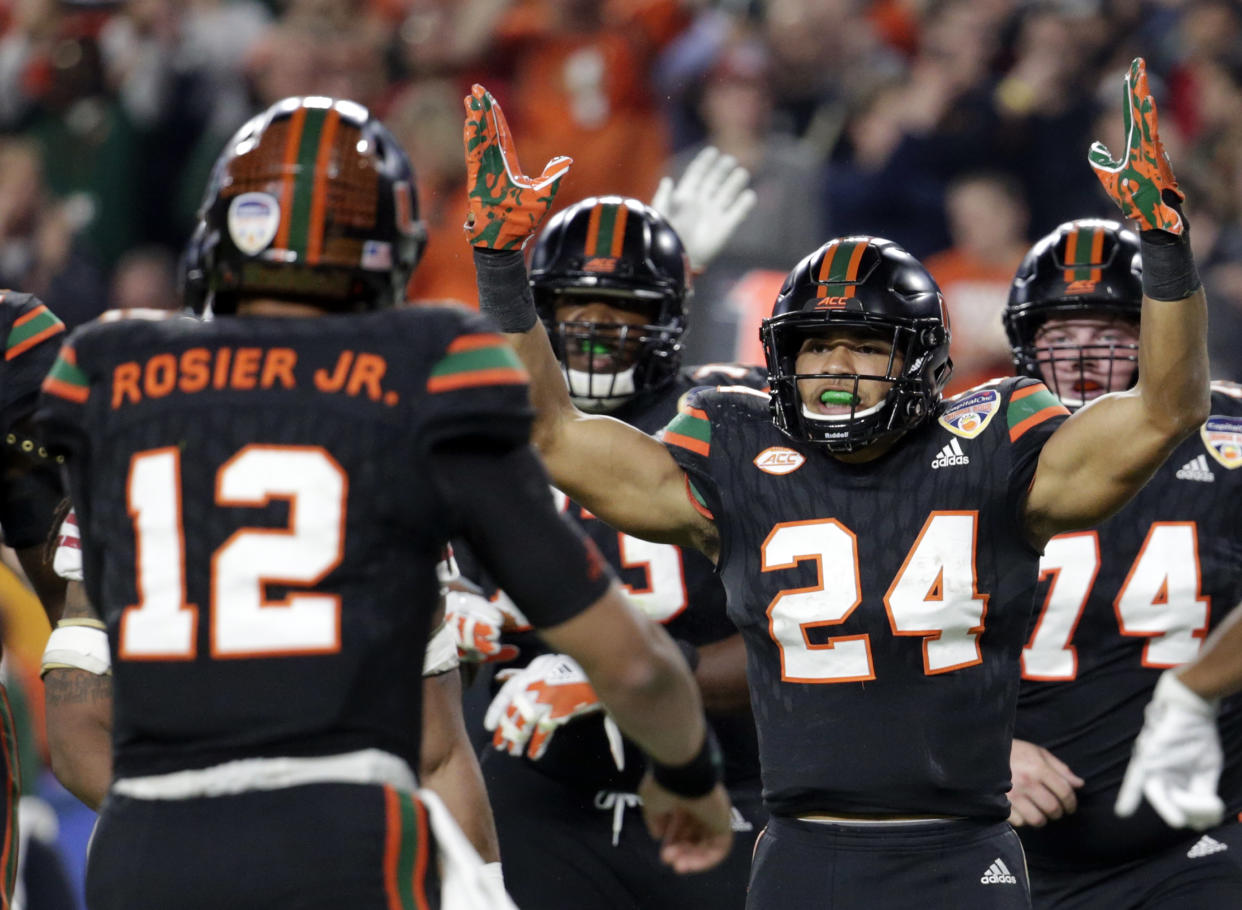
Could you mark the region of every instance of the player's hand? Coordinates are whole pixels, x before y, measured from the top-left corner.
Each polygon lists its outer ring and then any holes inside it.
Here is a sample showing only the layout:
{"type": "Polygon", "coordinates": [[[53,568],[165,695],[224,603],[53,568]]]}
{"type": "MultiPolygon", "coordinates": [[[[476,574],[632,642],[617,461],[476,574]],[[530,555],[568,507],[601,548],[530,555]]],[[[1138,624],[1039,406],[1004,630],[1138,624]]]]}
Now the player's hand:
{"type": "Polygon", "coordinates": [[[718,783],[712,791],[701,797],[693,798],[680,797],[661,787],[648,771],[639,787],[645,821],[651,836],[661,842],[660,855],[662,861],[681,874],[703,871],[721,862],[728,854],[732,845],[731,804],[724,786],[718,783]]]}
{"type": "Polygon", "coordinates": [[[1171,669],[1162,674],[1145,712],[1144,726],[1135,742],[1131,759],[1117,797],[1115,810],[1120,817],[1133,815],[1144,796],[1169,826],[1203,830],[1219,823],[1224,815],[1224,805],[1217,792],[1223,761],[1216,721],[1218,702],[1205,700],[1186,687],[1171,669]]]}
{"type": "Polygon", "coordinates": [[[1011,772],[1013,786],[1009,794],[1011,805],[1010,824],[1015,827],[1024,826],[1041,827],[1051,820],[1076,811],[1077,805],[1075,790],[1085,783],[1066,764],[1042,747],[1019,739],[1014,739],[1011,748],[1011,772]]]}
{"type": "Polygon", "coordinates": [[[524,669],[503,671],[496,677],[506,681],[486,711],[484,727],[493,732],[493,747],[519,757],[524,751],[533,761],[542,758],[555,731],[576,718],[604,710],[583,669],[572,658],[562,654],[545,654],[537,657],[524,669]]]}
{"type": "Polygon", "coordinates": [[[522,173],[510,132],[500,106],[483,86],[475,84],[470,95],[464,99],[466,114],[464,132],[469,210],[464,227],[470,243],[476,247],[498,250],[521,249],[536,232],[552,203],[560,183],[572,164],[571,158],[560,156],[548,161],[539,177],[531,178],[522,173]]]}
{"type": "Polygon", "coordinates": [[[1137,222],[1141,230],[1160,229],[1180,236],[1186,227],[1176,205],[1186,198],[1180,190],[1158,133],[1156,105],[1149,91],[1144,59],[1135,58],[1124,81],[1123,115],[1127,149],[1121,159],[1114,159],[1108,149],[1098,141],[1093,143],[1088,154],[1090,164],[1109,195],[1117,204],[1126,217],[1137,222]]]}
{"type": "Polygon", "coordinates": [[[698,153],[677,182],[667,176],[661,179],[650,205],[668,220],[681,239],[694,271],[702,271],[719,253],[739,225],[755,205],[757,195],[748,186],[751,174],[730,155],[723,155],[714,146],[707,146],[698,153]]]}
{"type": "Polygon", "coordinates": [[[505,616],[501,609],[481,595],[451,588],[444,592],[445,608],[445,621],[455,636],[459,659],[468,662],[502,662],[514,659],[520,652],[516,646],[502,643],[501,638],[505,625],[505,616]]]}

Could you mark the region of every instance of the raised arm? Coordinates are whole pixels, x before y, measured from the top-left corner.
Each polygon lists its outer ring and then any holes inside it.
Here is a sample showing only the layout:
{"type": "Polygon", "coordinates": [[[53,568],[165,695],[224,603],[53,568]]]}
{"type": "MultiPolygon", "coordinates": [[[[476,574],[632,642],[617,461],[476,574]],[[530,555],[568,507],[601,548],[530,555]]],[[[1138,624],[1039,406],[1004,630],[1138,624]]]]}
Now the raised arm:
{"type": "Polygon", "coordinates": [[[1099,523],[1131,499],[1182,439],[1196,430],[1209,415],[1209,378],[1206,336],[1206,303],[1190,250],[1187,226],[1179,205],[1183,198],[1158,135],[1155,103],[1149,93],[1143,60],[1135,59],[1125,80],[1126,157],[1117,162],[1098,141],[1088,156],[1103,185],[1127,217],[1138,223],[1142,244],[1144,295],[1140,326],[1138,382],[1131,390],[1102,397],[1076,413],[1051,436],[1042,452],[1028,496],[1025,515],[1028,538],[1039,547],[1057,533],[1099,523]]]}
{"type": "Polygon", "coordinates": [[[466,100],[465,138],[471,211],[465,230],[475,251],[481,310],[497,321],[508,336],[531,375],[532,397],[536,412],[533,439],[556,486],[616,528],[647,539],[696,547],[714,557],[717,543],[715,525],[694,509],[687,495],[685,474],[661,443],[644,433],[612,418],[586,415],[574,408],[544,327],[537,318],[520,249],[534,234],[552,202],[559,182],[569,168],[569,159],[553,159],[537,179],[523,176],[500,105],[479,85],[466,100]]]}

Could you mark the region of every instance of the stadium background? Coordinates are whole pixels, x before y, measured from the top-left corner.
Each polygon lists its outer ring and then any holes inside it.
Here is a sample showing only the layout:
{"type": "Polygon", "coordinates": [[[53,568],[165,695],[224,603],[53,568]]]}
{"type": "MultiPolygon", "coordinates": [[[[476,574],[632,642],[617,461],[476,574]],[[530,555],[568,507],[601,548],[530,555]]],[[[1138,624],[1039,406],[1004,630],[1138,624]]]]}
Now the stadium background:
{"type": "MultiPolygon", "coordinates": [[[[620,193],[650,199],[661,174],[678,172],[705,142],[734,155],[751,170],[759,204],[717,261],[696,281],[688,361],[758,358],[757,327],[787,269],[831,235],[872,232],[897,241],[924,259],[945,290],[954,326],[955,391],[1009,368],[999,314],[1010,279],[1028,243],[1070,217],[1116,215],[1085,162],[1092,138],[1121,149],[1120,77],[1132,56],[1145,56],[1161,113],[1161,133],[1188,196],[1193,246],[1209,297],[1214,378],[1242,380],[1242,2],[1235,0],[357,0],[0,0],[0,286],[34,292],[72,327],[110,307],[175,306],[177,261],[212,162],[227,137],[251,115],[286,94],[324,94],[354,98],[381,114],[415,162],[430,247],[410,288],[412,298],[474,300],[473,271],[459,228],[466,210],[461,142],[462,98],[473,81],[485,84],[503,103],[528,171],[559,153],[576,159],[558,199],[564,205],[591,194],[620,193]]],[[[36,665],[48,630],[37,605],[11,572],[0,572],[7,676],[27,721],[24,761],[28,829],[56,849],[30,864],[26,908],[79,908],[83,848],[93,816],[57,785],[42,763],[41,694],[36,665]],[[57,856],[67,889],[56,883],[57,856]]]]}

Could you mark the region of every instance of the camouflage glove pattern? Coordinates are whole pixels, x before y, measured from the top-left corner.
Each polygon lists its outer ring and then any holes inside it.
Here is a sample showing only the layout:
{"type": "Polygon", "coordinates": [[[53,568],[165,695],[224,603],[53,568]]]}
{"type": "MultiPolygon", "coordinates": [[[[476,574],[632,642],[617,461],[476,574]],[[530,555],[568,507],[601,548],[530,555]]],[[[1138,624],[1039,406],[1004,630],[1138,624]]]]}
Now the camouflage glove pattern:
{"type": "Polygon", "coordinates": [[[464,99],[466,114],[464,130],[469,210],[464,227],[469,241],[474,247],[498,250],[520,250],[535,233],[551,206],[561,181],[573,163],[569,157],[559,156],[549,161],[538,178],[527,177],[522,172],[510,132],[500,106],[483,86],[475,84],[470,95],[464,99]]]}

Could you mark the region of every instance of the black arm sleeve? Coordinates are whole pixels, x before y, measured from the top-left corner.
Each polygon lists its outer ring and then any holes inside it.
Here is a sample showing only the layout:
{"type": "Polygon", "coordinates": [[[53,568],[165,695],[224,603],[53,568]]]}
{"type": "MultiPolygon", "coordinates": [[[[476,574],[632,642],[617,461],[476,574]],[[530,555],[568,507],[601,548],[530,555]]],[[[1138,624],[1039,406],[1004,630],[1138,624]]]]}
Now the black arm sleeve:
{"type": "Polygon", "coordinates": [[[523,444],[501,452],[493,446],[459,443],[435,450],[431,456],[438,493],[450,510],[453,530],[465,539],[484,569],[537,628],[555,625],[574,617],[603,596],[614,578],[598,551],[577,528],[554,510],[548,478],[532,447],[523,444]]]}

